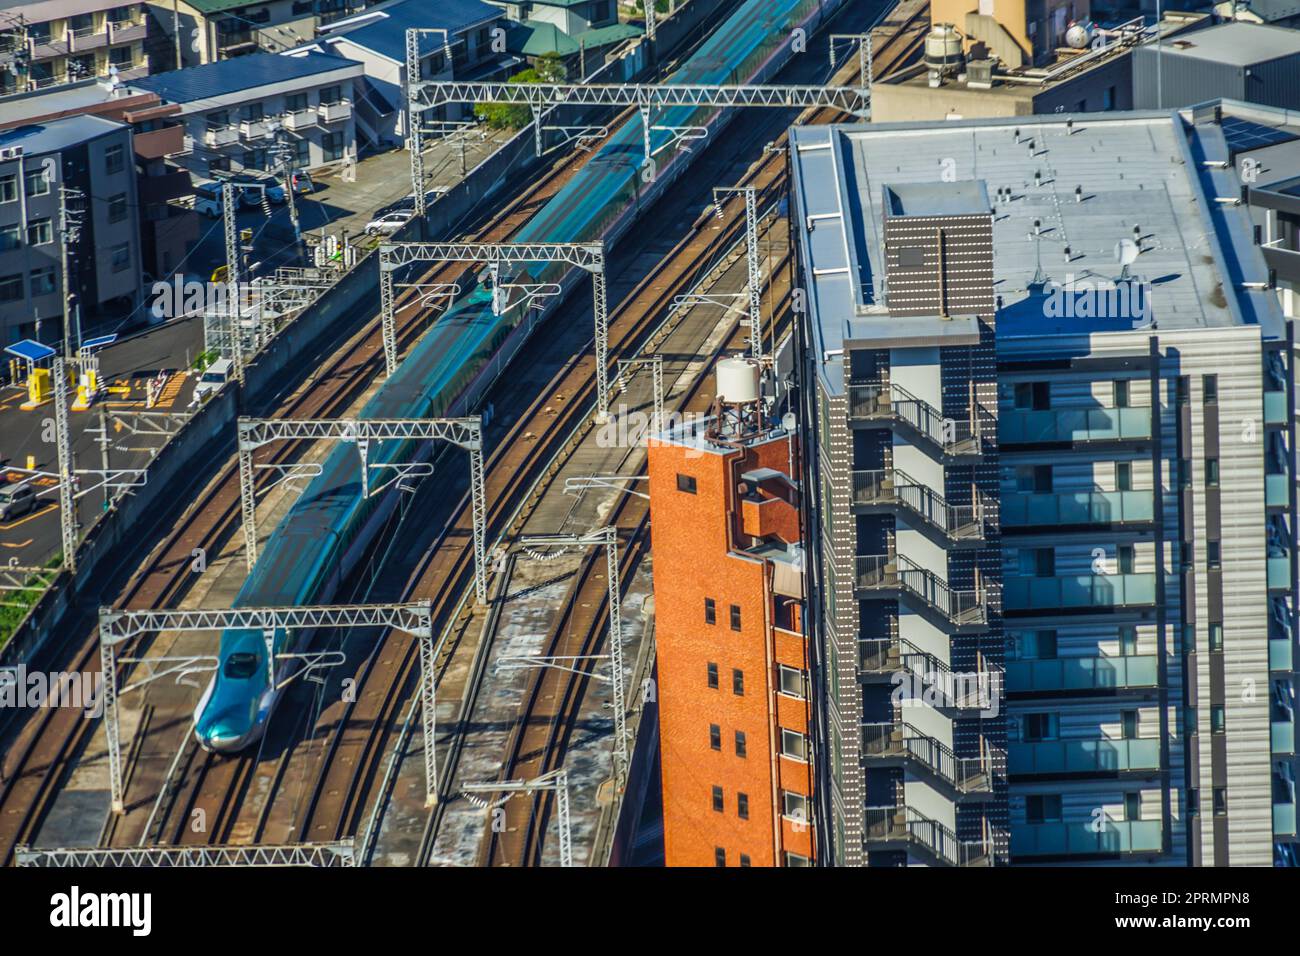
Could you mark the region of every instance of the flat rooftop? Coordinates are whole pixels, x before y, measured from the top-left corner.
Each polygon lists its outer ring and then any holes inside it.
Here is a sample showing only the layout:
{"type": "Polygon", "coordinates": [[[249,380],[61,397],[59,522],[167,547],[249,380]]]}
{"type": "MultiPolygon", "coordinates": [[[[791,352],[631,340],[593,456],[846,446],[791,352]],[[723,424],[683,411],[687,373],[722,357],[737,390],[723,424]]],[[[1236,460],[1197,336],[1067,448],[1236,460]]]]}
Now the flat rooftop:
{"type": "Polygon", "coordinates": [[[1261,324],[1267,337],[1281,334],[1281,317],[1273,291],[1242,289],[1244,282],[1263,282],[1268,274],[1254,239],[1235,173],[1206,159],[1221,128],[1195,126],[1176,113],[1152,112],[1037,116],[910,123],[799,127],[792,130],[795,198],[804,221],[800,238],[810,301],[823,355],[858,344],[930,345],[971,344],[973,320],[891,316],[875,289],[883,273],[883,205],[893,195],[928,197],[937,186],[966,181],[993,201],[994,293],[1000,302],[995,321],[998,337],[1062,335],[1132,329],[1135,323],[1121,319],[1052,318],[1044,313],[1041,280],[1077,289],[1084,282],[1112,290],[1121,274],[1116,245],[1137,235],[1141,250],[1129,273],[1146,283],[1155,328],[1169,330],[1261,324]],[[1008,190],[1011,200],[997,202],[997,192],[1008,190]]]}
{"type": "Polygon", "coordinates": [[[1243,67],[1300,54],[1300,31],[1284,27],[1235,21],[1202,29],[1178,38],[1163,46],[1161,55],[1171,55],[1243,67]]]}

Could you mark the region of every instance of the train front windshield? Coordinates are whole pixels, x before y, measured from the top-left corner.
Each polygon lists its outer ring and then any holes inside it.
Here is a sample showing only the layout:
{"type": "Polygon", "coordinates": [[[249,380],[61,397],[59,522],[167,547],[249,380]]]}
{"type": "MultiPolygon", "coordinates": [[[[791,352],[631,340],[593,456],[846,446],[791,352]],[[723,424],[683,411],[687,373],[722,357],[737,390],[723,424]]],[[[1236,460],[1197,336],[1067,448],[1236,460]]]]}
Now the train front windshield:
{"type": "Polygon", "coordinates": [[[234,653],[228,657],[224,671],[224,676],[229,679],[244,680],[249,678],[256,673],[259,665],[259,659],[256,654],[246,653],[234,653]]]}

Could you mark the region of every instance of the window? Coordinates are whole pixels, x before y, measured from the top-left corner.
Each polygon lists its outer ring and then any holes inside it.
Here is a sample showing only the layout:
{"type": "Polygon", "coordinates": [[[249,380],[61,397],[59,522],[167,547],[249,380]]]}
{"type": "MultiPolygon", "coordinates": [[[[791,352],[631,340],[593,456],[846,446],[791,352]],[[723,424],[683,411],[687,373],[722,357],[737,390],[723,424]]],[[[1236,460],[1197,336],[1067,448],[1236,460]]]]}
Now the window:
{"type": "Polygon", "coordinates": [[[1217,403],[1218,398],[1217,379],[1217,375],[1213,374],[1208,374],[1203,376],[1203,401],[1207,404],[1217,403]]]}
{"type": "Polygon", "coordinates": [[[1115,481],[1116,489],[1120,491],[1132,491],[1132,464],[1129,462],[1115,462],[1115,481]]]}
{"type": "Polygon", "coordinates": [[[332,86],[323,88],[319,91],[318,98],[319,103],[323,105],[335,104],[341,100],[341,85],[334,85],[332,86]]]}
{"type": "Polygon", "coordinates": [[[1209,635],[1209,650],[1212,652],[1223,652],[1223,623],[1211,622],[1208,629],[1209,635]]]}
{"type": "Polygon", "coordinates": [[[344,153],[345,140],[343,130],[323,135],[321,139],[321,146],[325,162],[333,162],[343,159],[344,153]]]}
{"type": "Polygon", "coordinates": [[[229,126],[229,114],[227,110],[221,110],[206,114],[205,119],[206,129],[210,131],[222,130],[229,126]]]}
{"type": "Polygon", "coordinates": [[[109,63],[120,68],[129,68],[134,65],[134,57],[132,48],[128,46],[113,47],[109,52],[109,63]]]}
{"type": "Polygon", "coordinates": [[[1141,797],[1140,793],[1133,792],[1124,794],[1124,819],[1127,821],[1137,821],[1141,820],[1141,797]]]}
{"type": "Polygon", "coordinates": [[[1112,383],[1113,387],[1113,403],[1115,408],[1125,408],[1129,407],[1130,401],[1130,384],[1128,380],[1117,380],[1112,383]]]}
{"type": "Polygon", "coordinates": [[[720,751],[721,747],[721,739],[720,726],[716,724],[711,724],[709,732],[710,744],[711,750],[720,751]]]}
{"type": "Polygon", "coordinates": [[[1205,483],[1207,487],[1217,487],[1219,484],[1219,462],[1217,458],[1207,458],[1205,461],[1205,483]]]}
{"type": "Polygon", "coordinates": [[[1180,405],[1189,403],[1190,386],[1188,376],[1181,376],[1176,379],[1175,388],[1175,403],[1180,405]]]}
{"type": "Polygon", "coordinates": [[[725,849],[719,847],[715,849],[715,867],[726,867],[726,853],[725,849]]]}
{"type": "Polygon", "coordinates": [[[1137,739],[1138,735],[1138,712],[1135,710],[1126,710],[1121,712],[1121,733],[1122,739],[1129,740],[1137,739]]]}
{"type": "Polygon", "coordinates": [[[1051,577],[1055,575],[1054,548],[1034,548],[1032,549],[1020,549],[1019,554],[1020,575],[1031,577],[1051,577]]]}
{"type": "Polygon", "coordinates": [[[713,662],[708,662],[707,666],[708,682],[709,688],[716,689],[719,687],[718,668],[717,664],[713,662]]]}
{"type": "Polygon", "coordinates": [[[1192,546],[1191,542],[1179,542],[1179,560],[1180,570],[1185,573],[1192,569],[1194,560],[1192,546]]]}
{"type": "Polygon", "coordinates": [[[743,731],[736,731],[734,738],[735,752],[738,757],[743,758],[747,757],[747,747],[746,736],[743,731]]]}
{"type": "Polygon", "coordinates": [[[1034,466],[1020,466],[1016,468],[1017,491],[1045,494],[1053,491],[1052,465],[1036,465],[1034,466]]]}
{"type": "Polygon", "coordinates": [[[54,293],[57,286],[55,269],[51,267],[32,271],[30,275],[30,293],[33,298],[54,293]]]}
{"type": "Polygon", "coordinates": [[[1023,632],[1014,636],[1014,652],[1017,659],[1030,660],[1049,660],[1057,658],[1057,632],[1053,629],[1023,632]]]}
{"type": "Polygon", "coordinates": [[[294,160],[296,167],[303,168],[310,166],[310,141],[305,138],[294,142],[294,160]]]}
{"type": "Polygon", "coordinates": [[[0,302],[8,302],[19,301],[23,299],[23,278],[21,274],[0,277],[0,302]]]}
{"type": "Polygon", "coordinates": [[[734,631],[741,631],[741,608],[733,603],[730,607],[730,628],[734,631]]]}
{"type": "Polygon", "coordinates": [[[1050,382],[1031,382],[1029,383],[1017,383],[1014,387],[1014,401],[1016,409],[1041,410],[1046,410],[1050,408],[1050,382]]]}
{"type": "Polygon", "coordinates": [[[723,787],[716,785],[711,787],[712,803],[712,809],[716,812],[724,812],[724,800],[723,787]]]}
{"type": "Polygon", "coordinates": [[[1130,544],[1118,546],[1117,550],[1118,564],[1118,570],[1120,574],[1133,574],[1135,566],[1135,550],[1134,546],[1130,544]]]}
{"type": "Polygon", "coordinates": [[[208,158],[208,169],[210,173],[221,172],[229,172],[231,167],[230,160],[230,156],[216,156],[208,158]]]}
{"type": "Polygon", "coordinates": [[[1030,713],[1024,715],[1022,733],[1024,742],[1036,742],[1056,740],[1059,735],[1059,715],[1052,713],[1030,713]]]}
{"type": "Polygon", "coordinates": [[[1226,788],[1214,788],[1213,793],[1213,810],[1215,815],[1222,816],[1227,815],[1228,810],[1226,788]]]}
{"type": "Polygon", "coordinates": [[[130,252],[130,247],[128,243],[122,243],[112,248],[110,252],[110,257],[111,271],[115,273],[124,271],[129,268],[131,259],[130,252]]]}
{"type": "Polygon", "coordinates": [[[1209,540],[1206,545],[1207,555],[1207,568],[1212,569],[1216,569],[1221,567],[1221,542],[1217,540],[1209,540]]]}
{"type": "Polygon", "coordinates": [[[1184,733],[1189,736],[1194,736],[1198,735],[1199,729],[1199,713],[1197,707],[1186,707],[1184,710],[1184,733]]]}
{"type": "Polygon", "coordinates": [[[108,201],[108,221],[111,223],[117,223],[126,219],[128,214],[127,207],[127,198],[125,193],[110,197],[108,201]]]}
{"type": "Polygon", "coordinates": [[[25,192],[28,197],[42,196],[50,193],[50,183],[43,169],[28,170],[25,174],[25,192]]]}
{"type": "Polygon", "coordinates": [[[260,122],[264,117],[264,105],[261,101],[245,104],[241,110],[241,119],[246,122],[260,122]]]}
{"type": "Polygon", "coordinates": [[[750,856],[746,854],[740,854],[740,866],[743,868],[747,868],[751,866],[750,856]]]}
{"type": "Polygon", "coordinates": [[[257,148],[248,150],[243,153],[242,165],[245,169],[264,170],[267,168],[267,150],[263,148],[257,148]]]}
{"type": "Polygon", "coordinates": [[[737,793],[737,810],[739,818],[744,819],[749,819],[749,806],[748,795],[745,793],[737,793]]]}
{"type": "Polygon", "coordinates": [[[778,664],[779,692],[788,696],[803,699],[805,695],[803,674],[801,670],[778,664]]]}
{"type": "Polygon", "coordinates": [[[802,761],[807,761],[807,738],[799,732],[781,728],[781,755],[802,761]]]}
{"type": "Polygon", "coordinates": [[[17,178],[14,174],[5,176],[0,176],[0,203],[4,203],[16,201],[17,197],[17,178]]]}
{"type": "Polygon", "coordinates": [[[52,223],[49,217],[31,220],[28,226],[27,233],[28,244],[34,246],[52,243],[53,239],[52,223]]]}
{"type": "Polygon", "coordinates": [[[1120,655],[1125,657],[1137,655],[1137,631],[1135,626],[1129,625],[1125,625],[1118,628],[1118,636],[1120,655]]]}
{"type": "Polygon", "coordinates": [[[679,473],[676,477],[677,488],[679,491],[691,494],[696,494],[697,490],[697,483],[695,477],[679,473]]]}
{"type": "Polygon", "coordinates": [[[286,111],[291,113],[306,110],[308,107],[308,98],[306,93],[294,93],[286,96],[285,102],[286,106],[286,111]]]}
{"type": "Polygon", "coordinates": [[[1102,109],[1107,111],[1115,109],[1116,86],[1112,85],[1103,90],[1102,109]]]}
{"type": "Polygon", "coordinates": [[[1199,789],[1195,788],[1189,788],[1186,793],[1186,808],[1189,816],[1198,816],[1200,811],[1199,802],[1199,789]]]}
{"type": "Polygon", "coordinates": [[[0,251],[16,249],[21,246],[21,227],[17,224],[0,226],[0,251]]]}
{"type": "Polygon", "coordinates": [[[807,798],[803,795],[783,790],[783,816],[805,823],[808,819],[807,806],[807,798]]]}
{"type": "Polygon", "coordinates": [[[1179,459],[1178,464],[1178,478],[1180,487],[1191,487],[1192,483],[1192,463],[1190,459],[1179,459]]]}
{"type": "Polygon", "coordinates": [[[1221,734],[1226,733],[1226,715],[1225,708],[1220,705],[1211,707],[1211,731],[1215,734],[1221,734]]]}
{"type": "Polygon", "coordinates": [[[704,615],[705,623],[711,625],[716,623],[716,605],[714,600],[710,598],[704,598],[704,615]]]}
{"type": "Polygon", "coordinates": [[[811,863],[809,858],[798,854],[792,853],[787,851],[784,856],[786,867],[810,867],[811,863]]]}
{"type": "Polygon", "coordinates": [[[1026,822],[1030,824],[1055,823],[1061,822],[1062,816],[1062,799],[1060,794],[1034,794],[1026,796],[1026,822]]]}
{"type": "Polygon", "coordinates": [[[733,669],[732,673],[733,693],[737,696],[744,696],[744,678],[743,671],[739,669],[733,669]]]}

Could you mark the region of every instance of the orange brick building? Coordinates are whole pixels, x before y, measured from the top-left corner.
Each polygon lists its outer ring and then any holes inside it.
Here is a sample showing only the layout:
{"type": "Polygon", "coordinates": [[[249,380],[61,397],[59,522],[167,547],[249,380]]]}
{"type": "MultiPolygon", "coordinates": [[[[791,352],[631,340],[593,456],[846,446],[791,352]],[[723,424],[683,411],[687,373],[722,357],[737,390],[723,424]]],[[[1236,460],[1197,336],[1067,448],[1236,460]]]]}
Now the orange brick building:
{"type": "Polygon", "coordinates": [[[687,426],[650,441],[649,463],[664,826],[665,861],[668,866],[756,866],[811,865],[815,856],[812,828],[813,761],[807,649],[802,631],[803,567],[797,488],[789,479],[797,442],[779,429],[725,445],[713,443],[687,426]]]}

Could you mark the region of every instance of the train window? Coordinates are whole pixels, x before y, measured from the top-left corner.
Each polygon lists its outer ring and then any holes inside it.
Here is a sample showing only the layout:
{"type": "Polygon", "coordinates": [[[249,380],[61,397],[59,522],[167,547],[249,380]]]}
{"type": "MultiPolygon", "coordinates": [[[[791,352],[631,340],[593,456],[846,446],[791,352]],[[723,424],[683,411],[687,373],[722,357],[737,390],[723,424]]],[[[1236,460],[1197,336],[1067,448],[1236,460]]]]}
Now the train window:
{"type": "Polygon", "coordinates": [[[248,653],[234,653],[228,657],[224,673],[224,677],[241,680],[250,678],[257,670],[259,666],[259,659],[256,654],[248,653]]]}

